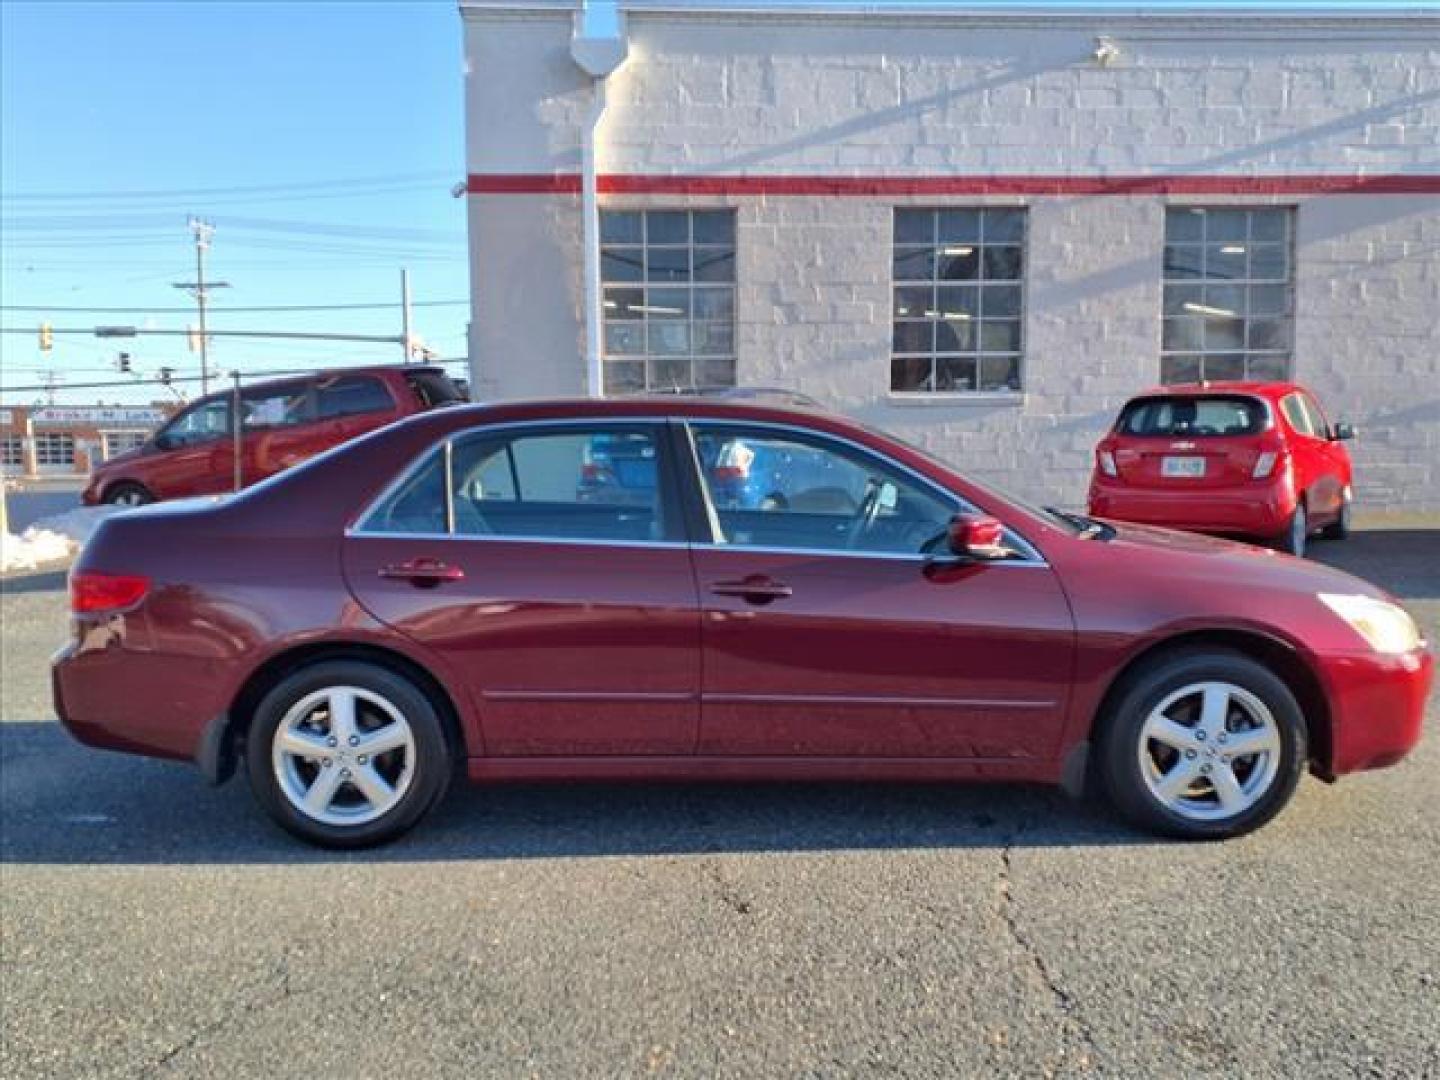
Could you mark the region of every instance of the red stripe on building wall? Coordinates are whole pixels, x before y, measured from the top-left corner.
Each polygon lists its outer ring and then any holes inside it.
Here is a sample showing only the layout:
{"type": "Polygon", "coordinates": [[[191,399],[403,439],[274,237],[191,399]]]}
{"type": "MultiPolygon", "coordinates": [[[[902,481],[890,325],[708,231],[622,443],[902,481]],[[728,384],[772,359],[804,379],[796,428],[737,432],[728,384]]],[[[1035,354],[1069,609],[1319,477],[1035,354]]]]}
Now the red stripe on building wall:
{"type": "MultiPolygon", "coordinates": [[[[1085,176],[877,176],[601,174],[597,187],[602,194],[706,195],[733,196],[969,196],[994,195],[1091,196],[1158,195],[1250,195],[1287,196],[1349,194],[1440,194],[1440,175],[1289,175],[1249,176],[1177,175],[1085,176]]],[[[472,194],[578,194],[582,184],[578,173],[551,174],[469,174],[467,189],[472,194]]]]}

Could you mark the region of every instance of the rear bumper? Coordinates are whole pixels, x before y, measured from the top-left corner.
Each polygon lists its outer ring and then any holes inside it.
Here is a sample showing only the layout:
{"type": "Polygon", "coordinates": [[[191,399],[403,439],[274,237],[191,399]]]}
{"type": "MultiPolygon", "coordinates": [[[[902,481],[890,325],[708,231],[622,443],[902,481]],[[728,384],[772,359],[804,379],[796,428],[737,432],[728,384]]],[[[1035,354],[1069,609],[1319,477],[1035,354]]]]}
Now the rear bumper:
{"type": "Polygon", "coordinates": [[[1181,489],[1144,489],[1097,478],[1091,481],[1087,511],[1094,516],[1138,523],[1207,532],[1264,537],[1278,536],[1285,531],[1297,505],[1290,483],[1283,482],[1253,487],[1185,490],[1181,489]]]}
{"type": "Polygon", "coordinates": [[[1434,657],[1427,649],[1422,649],[1396,657],[1371,653],[1324,656],[1319,658],[1318,669],[1325,686],[1331,714],[1331,743],[1328,763],[1322,763],[1322,772],[1331,778],[1349,773],[1390,766],[1401,760],[1418,744],[1422,733],[1426,703],[1434,679],[1434,657]]]}
{"type": "MultiPolygon", "coordinates": [[[[207,720],[224,712],[219,688],[225,681],[213,662],[130,650],[113,644],[107,646],[91,641],[69,642],[51,658],[51,677],[54,708],[63,727],[74,738],[87,746],[178,760],[203,761],[207,720]]],[[[107,631],[97,626],[86,635],[104,635],[107,631]]]]}

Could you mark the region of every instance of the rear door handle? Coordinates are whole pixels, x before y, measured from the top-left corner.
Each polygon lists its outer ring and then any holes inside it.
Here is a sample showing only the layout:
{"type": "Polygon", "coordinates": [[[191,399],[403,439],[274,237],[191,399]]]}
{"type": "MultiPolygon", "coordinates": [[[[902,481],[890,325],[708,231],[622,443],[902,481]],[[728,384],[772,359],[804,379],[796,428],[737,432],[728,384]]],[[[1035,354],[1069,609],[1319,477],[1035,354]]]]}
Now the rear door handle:
{"type": "Polygon", "coordinates": [[[789,586],[762,575],[753,575],[742,580],[714,582],[710,587],[710,592],[715,595],[741,598],[750,603],[760,605],[791,597],[794,590],[789,586]]]}
{"type": "Polygon", "coordinates": [[[433,587],[443,583],[463,580],[465,576],[463,569],[447,564],[440,559],[422,557],[395,564],[384,566],[378,571],[379,576],[386,579],[405,580],[418,587],[433,587]]]}

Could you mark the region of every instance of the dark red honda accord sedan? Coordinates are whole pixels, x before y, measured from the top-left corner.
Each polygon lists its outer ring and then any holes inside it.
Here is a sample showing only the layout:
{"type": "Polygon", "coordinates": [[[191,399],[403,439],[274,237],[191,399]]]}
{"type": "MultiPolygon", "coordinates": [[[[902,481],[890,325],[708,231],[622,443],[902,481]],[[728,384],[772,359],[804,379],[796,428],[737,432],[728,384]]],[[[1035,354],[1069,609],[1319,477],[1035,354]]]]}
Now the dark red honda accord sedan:
{"type": "Polygon", "coordinates": [[[1325,778],[1396,762],[1418,741],[1434,659],[1410,615],[1375,586],[1316,564],[1233,543],[1030,507],[982,487],[894,438],[821,412],[699,397],[511,404],[426,413],[362,438],[227,500],[169,504],[122,513],[102,524],[71,573],[74,638],[54,659],[55,708],[76,738],[95,746],[192,761],[218,782],[244,763],[257,800],[287,830],[317,844],[351,847],[383,842],[409,829],[437,802],[457,769],[478,781],[590,778],[959,779],[1095,784],[1138,825],[1178,837],[1229,837],[1260,826],[1283,808],[1305,768],[1325,778]]]}

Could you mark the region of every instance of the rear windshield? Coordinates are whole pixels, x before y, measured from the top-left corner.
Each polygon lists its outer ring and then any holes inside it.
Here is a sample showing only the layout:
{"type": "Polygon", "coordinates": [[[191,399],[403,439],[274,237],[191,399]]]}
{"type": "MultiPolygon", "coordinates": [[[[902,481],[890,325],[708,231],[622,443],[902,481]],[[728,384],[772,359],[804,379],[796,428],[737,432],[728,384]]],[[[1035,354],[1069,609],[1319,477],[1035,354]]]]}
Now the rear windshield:
{"type": "Polygon", "coordinates": [[[444,405],[465,401],[466,397],[457,384],[442,372],[428,371],[424,372],[407,372],[406,377],[423,407],[429,409],[444,405]]]}
{"type": "Polygon", "coordinates": [[[1257,434],[1264,429],[1267,415],[1262,404],[1254,398],[1233,396],[1198,397],[1194,396],[1150,397],[1131,401],[1123,410],[1116,429],[1122,435],[1161,437],[1181,437],[1234,436],[1257,434]]]}

